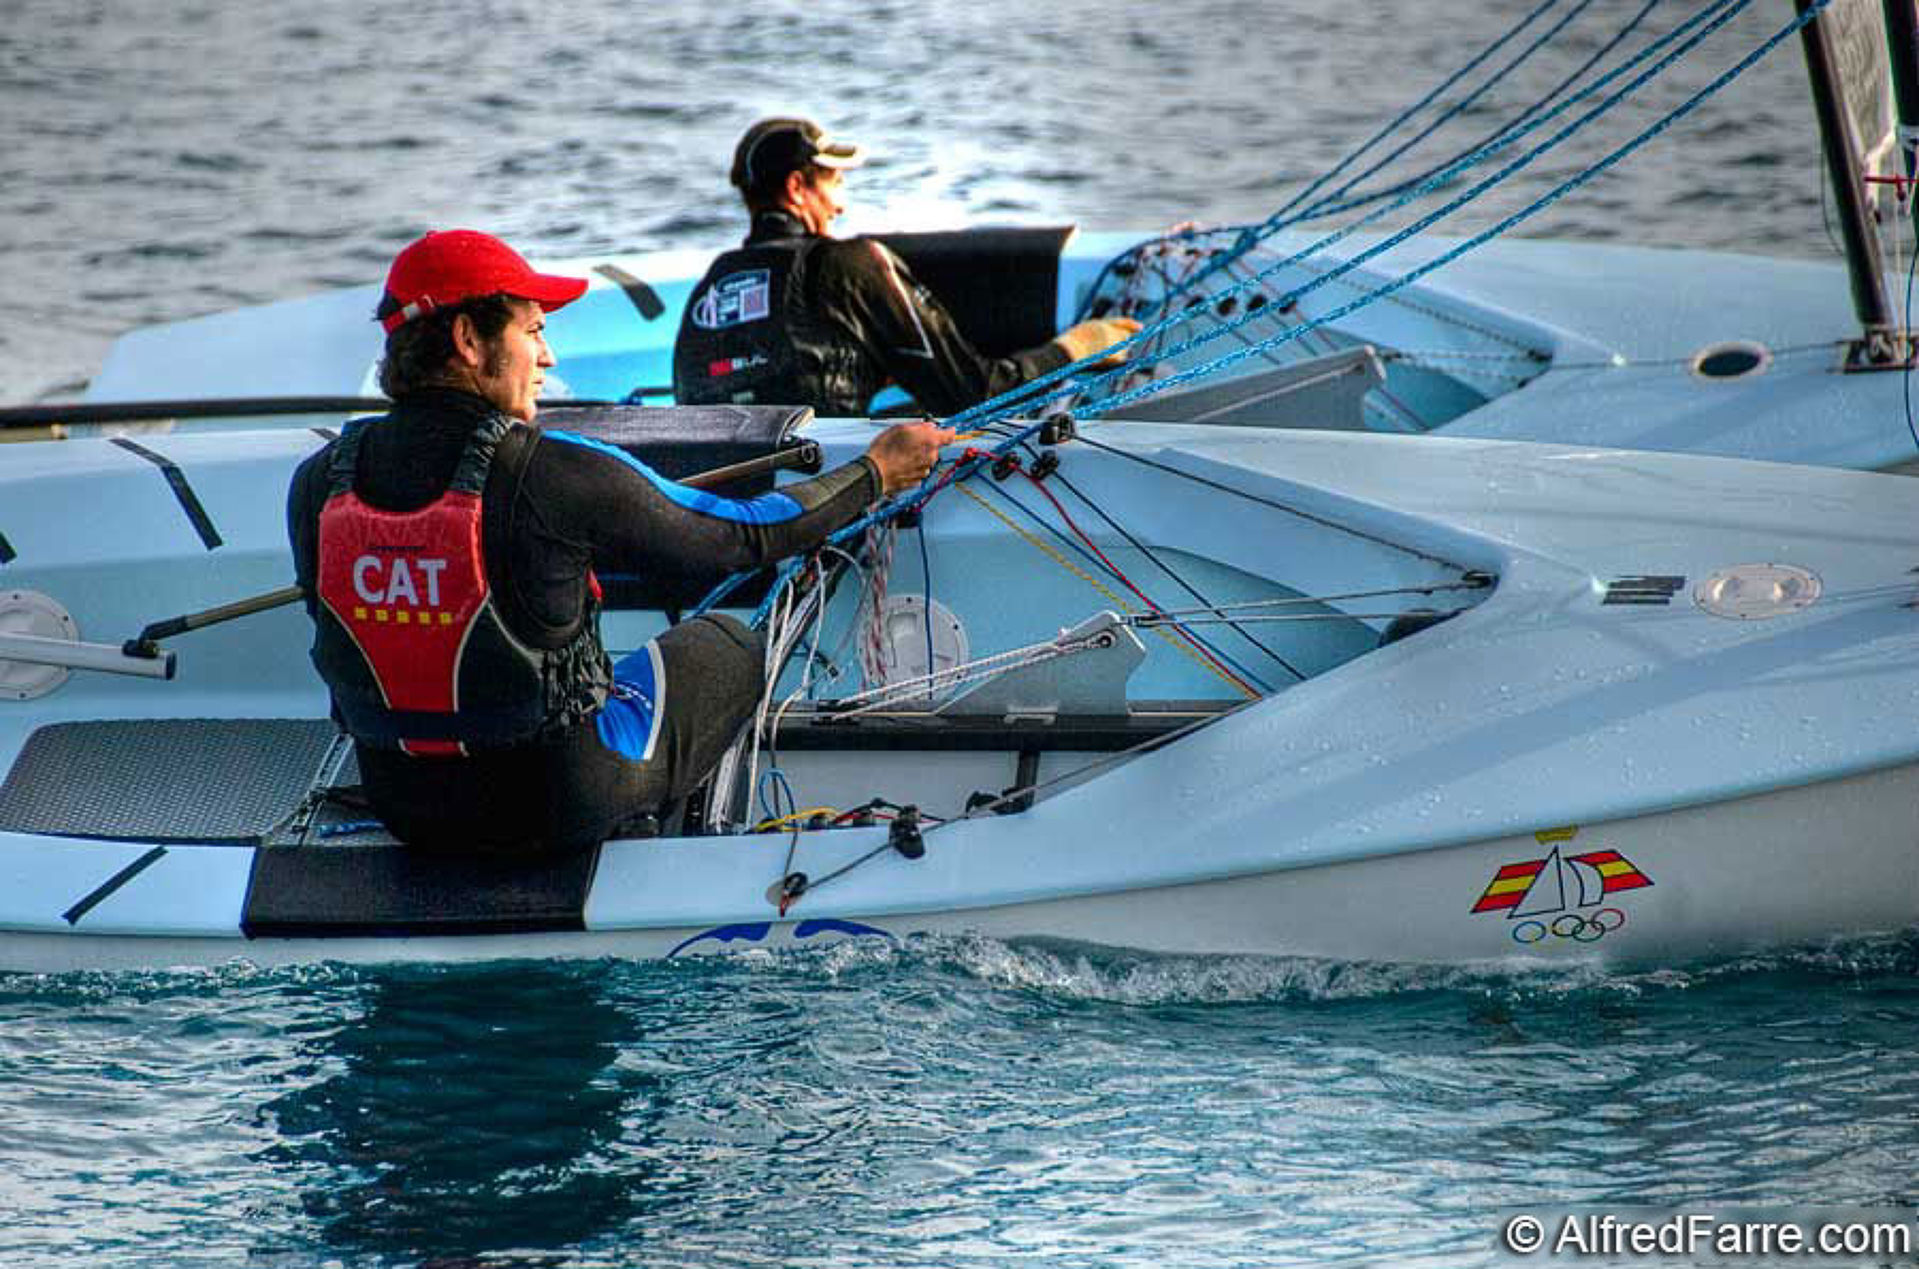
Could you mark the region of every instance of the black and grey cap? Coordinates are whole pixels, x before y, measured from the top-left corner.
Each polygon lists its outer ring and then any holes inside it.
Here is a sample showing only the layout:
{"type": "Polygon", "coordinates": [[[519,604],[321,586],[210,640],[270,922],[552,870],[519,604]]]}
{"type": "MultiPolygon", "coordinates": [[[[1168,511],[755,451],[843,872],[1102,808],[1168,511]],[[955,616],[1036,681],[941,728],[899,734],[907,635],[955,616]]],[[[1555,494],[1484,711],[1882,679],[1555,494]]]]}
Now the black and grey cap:
{"type": "Polygon", "coordinates": [[[787,174],[810,165],[842,169],[860,166],[866,158],[863,146],[830,136],[817,123],[801,118],[778,117],[761,120],[749,128],[736,147],[730,182],[742,191],[761,190],[784,179],[787,174]]]}

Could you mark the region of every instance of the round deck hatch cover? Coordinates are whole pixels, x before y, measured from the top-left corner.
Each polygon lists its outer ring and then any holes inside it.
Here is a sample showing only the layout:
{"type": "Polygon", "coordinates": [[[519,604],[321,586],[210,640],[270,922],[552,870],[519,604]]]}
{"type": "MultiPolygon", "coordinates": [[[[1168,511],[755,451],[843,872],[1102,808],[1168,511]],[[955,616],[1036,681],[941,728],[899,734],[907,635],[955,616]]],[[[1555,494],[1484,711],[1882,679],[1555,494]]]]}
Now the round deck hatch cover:
{"type": "MultiPolygon", "coordinates": [[[[0,591],[0,634],[21,635],[72,641],[78,638],[77,625],[64,607],[47,595],[25,590],[0,591]]],[[[63,667],[0,659],[0,701],[23,701],[37,698],[55,690],[69,678],[69,671],[63,667]]]]}
{"type": "Polygon", "coordinates": [[[1819,599],[1823,585],[1816,574],[1795,566],[1770,563],[1738,564],[1716,571],[1698,585],[1693,592],[1697,605],[1715,616],[1739,620],[1762,620],[1803,610],[1819,599]]]}
{"type": "MultiPolygon", "coordinates": [[[[968,640],[962,623],[945,605],[919,594],[890,595],[880,611],[877,666],[868,666],[868,689],[924,677],[959,666],[968,659],[968,640]],[[871,681],[873,668],[878,670],[878,682],[871,681]]],[[[946,693],[946,689],[930,690],[918,700],[929,702],[946,693]]]]}

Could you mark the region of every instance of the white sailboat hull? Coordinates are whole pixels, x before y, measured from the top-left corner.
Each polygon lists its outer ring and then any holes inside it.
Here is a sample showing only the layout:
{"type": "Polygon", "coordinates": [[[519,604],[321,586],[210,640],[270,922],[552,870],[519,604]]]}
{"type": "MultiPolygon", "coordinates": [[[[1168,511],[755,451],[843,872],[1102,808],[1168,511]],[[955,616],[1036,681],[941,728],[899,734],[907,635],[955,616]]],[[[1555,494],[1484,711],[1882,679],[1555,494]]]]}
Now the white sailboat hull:
{"type": "MultiPolygon", "coordinates": [[[[1069,479],[1222,599],[1428,586],[1476,569],[1494,580],[1443,624],[1382,644],[1376,599],[1321,600],[1325,622],[1266,628],[1301,676],[1237,710],[1204,665],[1153,635],[1122,709],[1213,694],[1193,732],[1060,783],[1028,809],[931,828],[919,860],[887,851],[884,827],[803,831],[791,865],[817,879],[878,850],[780,915],[767,895],[785,866],[785,832],[613,841],[522,919],[476,888],[470,912],[418,907],[401,847],[184,828],[203,808],[267,782],[265,754],[214,770],[173,738],[203,727],[325,729],[326,695],[305,660],[306,619],[289,608],[178,638],[174,681],[80,673],[36,697],[0,701],[0,966],[11,968],[560,956],[667,956],[937,933],[1064,939],[1161,952],[1423,962],[1672,963],[1919,924],[1919,611],[1919,483],[1900,477],[1703,458],[1491,442],[1113,423],[1059,449],[1069,479]],[[1810,602],[1713,611],[1710,580],[1753,565],[1796,568],[1820,583],[1810,602]],[[342,862],[321,898],[351,908],[361,865],[394,873],[394,907],[301,920],[306,867],[342,862]],[[103,746],[47,766],[36,736],[149,730],[131,761],[103,746]],[[115,801],[179,803],[151,828],[121,824],[115,801]]],[[[284,583],[283,527],[268,496],[320,438],[270,431],[153,440],[177,475],[101,441],[23,445],[0,480],[13,586],[60,600],[82,639],[117,642],[154,617],[284,583]],[[201,517],[184,515],[178,485],[192,488],[201,517]]],[[[955,750],[956,723],[929,718],[781,756],[802,805],[853,806],[876,793],[952,818],[974,792],[1066,775],[1103,756],[1036,724],[975,720],[1000,739],[955,750]]],[[[948,495],[925,516],[934,592],[983,651],[1069,627],[1110,601],[1015,539],[979,503],[948,495]]],[[[818,425],[830,461],[851,455],[871,433],[861,422],[818,425]]],[[[607,621],[614,648],[637,646],[658,618],[618,611],[607,621]]],[[[892,594],[922,587],[917,552],[897,553],[892,594]]],[[[310,763],[265,814],[269,825],[300,801],[310,763]]]]}
{"type": "MultiPolygon", "coordinates": [[[[789,914],[713,925],[647,926],[623,916],[649,884],[651,842],[611,842],[583,931],[513,935],[433,937],[246,938],[237,925],[219,936],[12,930],[0,939],[7,968],[37,972],[244,963],[267,966],[320,962],[451,962],[507,958],[634,958],[821,947],[848,939],[962,935],[1074,941],[1167,954],[1276,956],[1403,963],[1575,963],[1631,967],[1719,959],[1776,948],[1901,930],[1919,921],[1919,839],[1911,809],[1919,803],[1919,763],[1836,781],[1554,833],[1557,840],[1586,852],[1610,851],[1630,861],[1645,883],[1613,893],[1567,893],[1564,903],[1520,913],[1474,908],[1500,870],[1542,858],[1550,848],[1535,835],[1193,883],[1110,891],[1043,901],[931,911],[871,913],[834,904],[827,889],[789,914]]],[[[136,902],[119,909],[111,924],[169,924],[169,918],[136,902]]],[[[179,848],[233,854],[233,847],[179,848]]],[[[912,866],[890,858],[881,867],[912,866]]]]}

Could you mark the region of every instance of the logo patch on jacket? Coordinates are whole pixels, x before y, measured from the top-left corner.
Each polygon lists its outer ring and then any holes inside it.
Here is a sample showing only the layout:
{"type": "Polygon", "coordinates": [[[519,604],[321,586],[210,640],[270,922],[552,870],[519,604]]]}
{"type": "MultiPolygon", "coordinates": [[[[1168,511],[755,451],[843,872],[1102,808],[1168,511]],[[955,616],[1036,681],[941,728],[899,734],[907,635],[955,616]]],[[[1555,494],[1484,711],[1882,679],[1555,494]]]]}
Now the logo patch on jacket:
{"type": "Polygon", "coordinates": [[[722,378],[747,370],[769,365],[771,359],[761,354],[756,353],[745,356],[719,359],[708,362],[708,376],[712,378],[722,378]]]}
{"type": "Polygon", "coordinates": [[[770,315],[771,285],[769,269],[757,269],[725,275],[694,303],[691,316],[695,325],[708,330],[723,329],[765,319],[770,315]]]}

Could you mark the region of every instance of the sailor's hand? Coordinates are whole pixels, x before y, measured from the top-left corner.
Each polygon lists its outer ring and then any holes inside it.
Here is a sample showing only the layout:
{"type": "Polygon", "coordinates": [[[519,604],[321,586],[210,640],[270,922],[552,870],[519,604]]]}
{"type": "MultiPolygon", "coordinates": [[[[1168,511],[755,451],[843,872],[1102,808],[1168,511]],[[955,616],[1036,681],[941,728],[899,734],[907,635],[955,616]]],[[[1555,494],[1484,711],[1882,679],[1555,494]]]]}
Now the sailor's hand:
{"type": "MultiPolygon", "coordinates": [[[[1055,337],[1055,341],[1065,349],[1074,362],[1094,356],[1141,330],[1141,323],[1133,318],[1117,317],[1088,320],[1072,326],[1055,337]]],[[[1111,354],[1094,364],[1093,368],[1102,369],[1120,365],[1126,360],[1130,350],[1122,350],[1111,354]]]]}
{"type": "Polygon", "coordinates": [[[887,495],[917,486],[929,475],[938,462],[941,447],[955,438],[955,432],[930,422],[922,421],[895,425],[886,429],[868,446],[867,455],[878,468],[882,483],[882,492],[887,495]]]}

